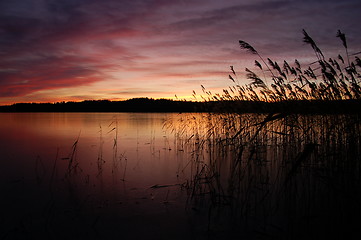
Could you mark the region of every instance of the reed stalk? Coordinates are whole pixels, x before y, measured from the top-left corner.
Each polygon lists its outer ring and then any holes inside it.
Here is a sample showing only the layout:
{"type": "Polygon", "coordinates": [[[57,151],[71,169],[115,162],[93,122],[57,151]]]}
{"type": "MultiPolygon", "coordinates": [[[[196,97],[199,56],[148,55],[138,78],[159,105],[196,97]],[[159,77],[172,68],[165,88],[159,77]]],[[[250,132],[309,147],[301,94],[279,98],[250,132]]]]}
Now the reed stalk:
{"type": "Polygon", "coordinates": [[[271,238],[291,239],[300,237],[315,238],[330,236],[339,236],[348,228],[347,224],[358,218],[361,211],[358,203],[361,199],[361,143],[361,119],[359,114],[320,114],[312,115],[291,113],[280,107],[276,113],[271,110],[267,113],[249,114],[238,112],[236,107],[241,101],[276,103],[286,106],[290,102],[326,102],[350,100],[360,100],[361,94],[359,69],[361,65],[357,56],[352,60],[348,51],[345,34],[338,30],[337,36],[342,42],[345,49],[347,62],[340,56],[326,60],[325,55],[306,31],[303,29],[304,41],[314,49],[317,60],[304,68],[297,59],[292,65],[285,61],[282,66],[268,58],[268,62],[249,44],[243,41],[239,42],[242,49],[258,56],[268,70],[273,83],[267,84],[265,72],[260,62],[256,61],[256,66],[265,75],[261,78],[257,72],[246,68],[246,76],[252,82],[243,86],[238,85],[237,73],[232,65],[229,77],[235,85],[224,90],[222,94],[213,94],[202,86],[202,90],[205,95],[200,97],[206,101],[216,102],[223,111],[211,109],[209,113],[200,116],[186,115],[179,119],[171,121],[167,125],[182,144],[182,150],[187,149],[193,159],[188,166],[191,170],[191,177],[187,184],[191,204],[199,208],[205,205],[210,209],[209,226],[224,221],[230,226],[237,226],[237,234],[246,234],[253,233],[271,238]],[[232,106],[236,108],[228,111],[223,109],[232,106]]]}

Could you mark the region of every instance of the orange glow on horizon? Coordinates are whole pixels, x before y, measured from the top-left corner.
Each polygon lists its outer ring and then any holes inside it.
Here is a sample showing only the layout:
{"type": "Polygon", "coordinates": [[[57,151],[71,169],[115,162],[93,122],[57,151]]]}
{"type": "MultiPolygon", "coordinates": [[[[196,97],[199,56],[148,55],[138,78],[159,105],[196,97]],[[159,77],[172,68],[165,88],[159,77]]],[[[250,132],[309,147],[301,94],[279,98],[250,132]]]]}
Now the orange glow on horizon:
{"type": "Polygon", "coordinates": [[[143,96],[138,96],[126,98],[105,98],[107,97],[100,98],[94,99],[96,98],[90,98],[86,99],[80,98],[52,98],[48,97],[40,99],[39,101],[35,101],[26,99],[22,101],[10,101],[12,100],[3,101],[0,105],[1,106],[6,106],[15,104],[20,103],[49,103],[72,102],[93,101],[100,101],[104,100],[111,101],[124,101],[135,98],[145,98],[156,99],[156,100],[160,99],[164,99],[176,101],[202,101],[201,97],[195,98],[191,95],[177,95],[177,93],[175,97],[175,94],[173,97],[169,96],[164,97],[162,96],[153,97],[143,96]]]}

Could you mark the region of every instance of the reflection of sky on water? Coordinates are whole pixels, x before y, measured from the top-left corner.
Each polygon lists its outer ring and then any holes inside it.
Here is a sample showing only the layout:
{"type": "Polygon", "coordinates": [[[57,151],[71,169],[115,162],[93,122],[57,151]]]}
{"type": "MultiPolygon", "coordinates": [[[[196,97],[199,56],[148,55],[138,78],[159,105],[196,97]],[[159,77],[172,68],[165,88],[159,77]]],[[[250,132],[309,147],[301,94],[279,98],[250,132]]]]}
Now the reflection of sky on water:
{"type": "MultiPolygon", "coordinates": [[[[15,114],[0,114],[0,144],[1,168],[5,169],[0,176],[0,215],[0,228],[19,229],[7,234],[15,239],[15,233],[20,233],[21,228],[36,229],[30,232],[43,233],[44,224],[62,238],[68,233],[78,232],[78,239],[90,238],[83,234],[102,231],[98,238],[116,235],[126,239],[191,239],[197,231],[204,233],[211,223],[216,224],[215,229],[219,227],[219,221],[224,223],[220,239],[230,239],[223,236],[223,229],[228,229],[228,209],[234,216],[255,218],[246,229],[260,229],[269,224],[276,224],[286,230],[291,228],[289,235],[299,236],[298,231],[310,233],[316,229],[301,224],[306,213],[317,216],[313,223],[325,225],[315,232],[323,236],[328,235],[333,236],[333,226],[338,225],[337,233],[350,228],[342,219],[345,215],[350,222],[359,217],[360,192],[354,189],[359,189],[360,123],[358,116],[344,115],[294,115],[270,122],[260,129],[259,124],[266,116],[250,114],[239,115],[199,114],[97,113],[15,114]],[[242,129],[233,146],[227,142],[226,147],[218,143],[227,136],[235,136],[242,129]],[[222,204],[211,207],[207,204],[208,193],[211,200],[223,199],[222,204]],[[164,119],[168,116],[176,118],[170,124],[163,128],[164,119]],[[180,188],[181,183],[188,183],[189,188],[180,188]],[[229,195],[217,195],[217,191],[227,193],[229,189],[229,195]],[[74,149],[73,162],[70,155],[74,149]]],[[[286,231],[274,233],[283,236],[286,231]]]]}
{"type": "Polygon", "coordinates": [[[1,153],[4,159],[10,158],[13,165],[21,166],[26,170],[34,169],[33,165],[37,158],[41,159],[42,163],[48,167],[54,162],[58,150],[58,159],[60,159],[58,167],[66,167],[64,158],[68,157],[72,150],[72,146],[79,137],[76,149],[76,160],[83,172],[91,176],[99,171],[98,160],[101,156],[103,160],[101,166],[104,177],[111,177],[117,172],[121,172],[130,181],[143,185],[160,184],[176,182],[176,177],[180,167],[178,160],[181,153],[174,150],[170,151],[170,144],[174,143],[165,135],[165,131],[162,127],[167,116],[163,114],[140,113],[19,113],[17,114],[2,114],[1,123],[1,142],[2,148],[1,153]],[[122,168],[126,167],[126,173],[122,168]]]}
{"type": "Polygon", "coordinates": [[[0,214],[5,217],[0,220],[1,229],[10,237],[48,236],[66,237],[70,233],[77,237],[94,239],[93,234],[100,234],[100,238],[118,235],[125,239],[143,238],[150,234],[158,237],[176,234],[188,238],[189,231],[184,231],[189,225],[184,210],[187,196],[185,191],[181,191],[180,184],[185,181],[186,172],[182,172],[186,164],[185,153],[173,148],[173,137],[166,137],[163,127],[164,120],[173,114],[130,113],[6,113],[0,115],[0,153],[1,159],[0,166],[3,171],[1,177],[0,190],[3,194],[0,200],[0,214]],[[76,145],[70,175],[68,168],[74,146],[76,145]],[[19,223],[30,230],[26,232],[10,229],[17,229],[19,223]],[[52,230],[51,235],[46,231],[45,227],[52,230]],[[77,144],[73,145],[79,137],[77,144]],[[116,138],[117,144],[113,145],[116,138]],[[164,187],[152,187],[156,185],[164,187]]]}

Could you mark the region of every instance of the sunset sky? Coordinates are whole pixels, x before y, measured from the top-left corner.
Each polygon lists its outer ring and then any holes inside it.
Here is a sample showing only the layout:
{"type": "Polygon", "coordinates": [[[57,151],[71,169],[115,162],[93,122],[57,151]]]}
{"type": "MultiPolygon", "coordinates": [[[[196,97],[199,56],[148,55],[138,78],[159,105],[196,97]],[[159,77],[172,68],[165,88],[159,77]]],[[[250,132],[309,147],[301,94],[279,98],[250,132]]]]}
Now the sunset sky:
{"type": "Polygon", "coordinates": [[[231,84],[228,75],[232,64],[238,73],[241,83],[247,83],[243,76],[245,67],[253,68],[253,63],[256,57],[239,49],[238,40],[244,40],[252,45],[263,55],[280,61],[287,60],[291,62],[296,58],[302,63],[315,59],[311,48],[302,42],[302,28],[306,30],[329,58],[344,52],[340,40],[335,37],[338,29],[346,33],[351,53],[361,51],[361,0],[286,0],[282,1],[262,0],[73,0],[0,0],[0,105],[22,102],[41,102],[74,101],[89,99],[106,99],[115,100],[139,97],[164,98],[190,98],[193,91],[201,93],[201,84],[214,92],[231,84]]]}

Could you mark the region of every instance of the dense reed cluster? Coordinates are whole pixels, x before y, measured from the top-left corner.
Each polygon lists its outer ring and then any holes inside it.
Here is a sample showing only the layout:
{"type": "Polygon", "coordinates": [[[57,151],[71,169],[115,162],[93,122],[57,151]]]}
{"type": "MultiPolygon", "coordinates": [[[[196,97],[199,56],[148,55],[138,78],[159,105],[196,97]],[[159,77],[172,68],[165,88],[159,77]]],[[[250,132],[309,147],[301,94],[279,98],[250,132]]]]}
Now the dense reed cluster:
{"type": "Polygon", "coordinates": [[[359,204],[361,200],[361,147],[361,120],[359,115],[308,115],[294,114],[269,120],[271,115],[257,114],[221,114],[187,115],[168,125],[177,133],[178,148],[190,154],[192,159],[187,166],[191,171],[191,178],[184,185],[188,191],[190,206],[208,215],[210,233],[227,234],[242,237],[268,236],[270,238],[286,239],[305,238],[320,238],[333,235],[341,238],[347,228],[357,231],[357,219],[361,211],[359,204]]]}
{"type": "MultiPolygon", "coordinates": [[[[167,122],[167,127],[176,134],[179,148],[190,153],[193,159],[188,165],[191,169],[192,177],[185,185],[189,192],[191,206],[196,209],[203,209],[208,216],[209,231],[214,234],[228,234],[232,237],[259,239],[315,239],[331,237],[341,238],[359,231],[357,227],[357,219],[361,212],[361,208],[358,204],[361,200],[361,119],[359,113],[337,114],[303,114],[286,112],[246,113],[234,111],[216,112],[200,115],[183,115],[178,119],[167,122]]],[[[346,37],[340,30],[337,35],[342,41],[346,54],[346,59],[339,55],[337,59],[326,60],[323,53],[304,30],[304,41],[312,46],[318,60],[303,70],[298,60],[293,67],[285,61],[282,67],[276,62],[269,59],[265,60],[253,47],[244,41],[240,41],[240,47],[260,57],[261,63],[256,60],[256,65],[265,77],[261,79],[256,72],[246,69],[250,84],[243,86],[238,85],[231,87],[222,94],[213,95],[202,87],[207,96],[204,100],[220,102],[240,102],[244,101],[278,103],[314,101],[328,102],[360,99],[361,95],[359,70],[361,63],[358,57],[348,53],[346,37]],[[271,79],[272,85],[265,84],[267,76],[271,79]]],[[[236,83],[236,73],[231,66],[232,74],[228,77],[236,83]]]]}
{"type": "Polygon", "coordinates": [[[203,92],[207,94],[206,100],[232,100],[273,102],[299,100],[336,100],[361,99],[360,75],[361,61],[358,56],[361,52],[353,53],[349,53],[345,34],[339,30],[336,35],[340,39],[345,50],[345,56],[339,55],[335,58],[326,58],[324,54],[307,32],[303,29],[303,41],[311,46],[315,53],[317,60],[303,68],[297,58],[292,65],[285,60],[281,64],[268,58],[266,59],[252,46],[246,42],[239,40],[240,48],[258,56],[259,60],[255,60],[255,65],[257,69],[253,71],[248,68],[245,69],[247,78],[252,82],[242,86],[238,84],[237,75],[232,65],[229,77],[235,85],[223,90],[223,94],[211,94],[202,86],[203,92]]]}

